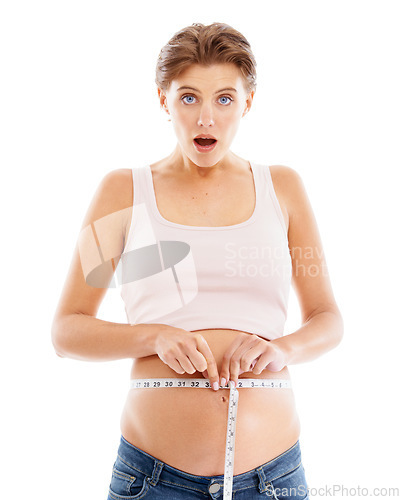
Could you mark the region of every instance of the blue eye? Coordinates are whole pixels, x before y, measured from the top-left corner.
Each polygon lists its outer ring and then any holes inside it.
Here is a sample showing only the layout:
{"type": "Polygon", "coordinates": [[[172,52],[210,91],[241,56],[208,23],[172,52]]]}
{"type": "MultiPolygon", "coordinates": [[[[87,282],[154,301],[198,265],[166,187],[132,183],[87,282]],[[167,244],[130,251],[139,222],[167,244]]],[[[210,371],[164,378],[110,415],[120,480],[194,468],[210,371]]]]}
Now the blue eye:
{"type": "MultiPolygon", "coordinates": [[[[181,100],[186,104],[192,104],[194,101],[195,97],[192,95],[185,95],[181,97],[181,100]],[[185,99],[191,99],[191,101],[185,101],[185,99]]],[[[230,104],[233,100],[231,97],[227,96],[222,96],[218,98],[220,100],[222,99],[229,100],[222,103],[225,106],[230,104]]]]}
{"type": "MultiPolygon", "coordinates": [[[[194,99],[194,96],[190,95],[185,95],[183,96],[182,96],[181,100],[185,102],[184,99],[190,98],[188,99],[194,99]]],[[[190,103],[193,102],[192,100],[190,103]]]]}
{"type": "Polygon", "coordinates": [[[221,96],[220,99],[229,99],[229,103],[227,104],[230,104],[230,102],[233,102],[233,99],[228,96],[221,96]]]}

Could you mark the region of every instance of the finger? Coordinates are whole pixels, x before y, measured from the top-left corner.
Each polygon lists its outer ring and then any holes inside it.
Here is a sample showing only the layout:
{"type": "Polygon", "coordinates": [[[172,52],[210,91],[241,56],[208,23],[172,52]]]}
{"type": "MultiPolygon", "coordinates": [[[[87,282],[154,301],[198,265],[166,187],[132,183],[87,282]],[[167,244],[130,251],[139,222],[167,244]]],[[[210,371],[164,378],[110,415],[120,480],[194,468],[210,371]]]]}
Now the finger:
{"type": "MultiPolygon", "coordinates": [[[[221,386],[228,386],[229,380],[231,380],[230,366],[232,357],[237,350],[243,343],[243,337],[237,337],[232,343],[224,354],[222,362],[220,373],[220,382],[221,386]]],[[[239,374],[243,373],[239,368],[239,374]]]]}
{"type": "Polygon", "coordinates": [[[191,360],[194,367],[200,372],[204,372],[208,368],[207,363],[207,356],[212,357],[212,354],[207,343],[206,343],[205,339],[198,341],[196,338],[196,344],[194,348],[192,347],[188,354],[191,360]]]}
{"type": "Polygon", "coordinates": [[[283,357],[279,356],[275,356],[273,360],[268,363],[267,368],[269,370],[273,372],[278,372],[282,370],[286,365],[284,360],[283,357]]]}
{"type": "Polygon", "coordinates": [[[233,354],[230,361],[230,380],[234,381],[236,387],[238,384],[238,379],[239,375],[245,372],[249,371],[251,363],[262,353],[265,348],[259,342],[259,338],[255,335],[248,338],[245,342],[240,345],[233,354]]]}
{"type": "Polygon", "coordinates": [[[236,388],[238,385],[238,380],[240,373],[240,362],[232,359],[230,365],[230,373],[229,380],[234,382],[236,388]]]}
{"type": "Polygon", "coordinates": [[[247,351],[243,352],[240,362],[240,369],[244,372],[248,372],[252,370],[260,357],[265,351],[265,346],[260,344],[252,348],[249,348],[247,351]]]}
{"type": "Polygon", "coordinates": [[[196,369],[193,365],[191,361],[188,356],[185,356],[183,355],[178,358],[178,361],[186,373],[190,373],[191,374],[195,373],[196,369]]]}
{"type": "Polygon", "coordinates": [[[206,358],[207,364],[207,371],[209,381],[210,379],[211,386],[214,390],[218,390],[220,385],[218,370],[216,362],[212,354],[211,353],[212,358],[206,358]]]}
{"type": "Polygon", "coordinates": [[[230,375],[229,380],[234,382],[236,388],[238,385],[238,381],[239,375],[244,372],[243,371],[240,366],[241,360],[241,355],[240,350],[237,350],[233,355],[231,358],[229,367],[230,375]]]}
{"type": "MultiPolygon", "coordinates": [[[[202,354],[206,362],[206,368],[211,385],[214,390],[219,390],[219,377],[217,365],[215,359],[209,346],[205,339],[200,334],[196,338],[198,351],[202,354]]],[[[206,371],[204,369],[199,371],[206,371]]]]}
{"type": "Polygon", "coordinates": [[[268,350],[265,352],[260,356],[253,369],[253,373],[258,375],[259,374],[264,370],[265,370],[268,365],[274,360],[274,356],[272,350],[268,350]]]}
{"type": "Polygon", "coordinates": [[[161,361],[177,373],[181,374],[185,373],[182,367],[176,358],[176,357],[169,354],[164,355],[160,353],[159,355],[158,355],[161,361]]]}
{"type": "Polygon", "coordinates": [[[176,358],[174,360],[168,363],[166,363],[169,367],[173,369],[176,373],[180,374],[184,374],[185,372],[181,365],[176,358]]]}

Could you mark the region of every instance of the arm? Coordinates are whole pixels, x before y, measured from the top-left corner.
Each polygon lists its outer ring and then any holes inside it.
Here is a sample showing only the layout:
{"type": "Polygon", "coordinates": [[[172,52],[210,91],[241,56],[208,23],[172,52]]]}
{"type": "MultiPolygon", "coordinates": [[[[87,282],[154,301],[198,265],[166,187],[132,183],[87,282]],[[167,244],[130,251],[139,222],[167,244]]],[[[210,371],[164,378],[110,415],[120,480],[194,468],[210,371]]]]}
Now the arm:
{"type": "Polygon", "coordinates": [[[97,312],[113,277],[115,269],[123,251],[126,233],[132,212],[132,191],[131,172],[127,169],[119,169],[108,173],[102,180],[95,194],[84,219],[67,277],[52,324],[51,333],[53,345],[57,354],[62,357],[68,357],[81,360],[101,361],[146,356],[154,353],[154,341],[160,325],[132,325],[107,322],[96,318],[97,312]]]}
{"type": "Polygon", "coordinates": [[[274,177],[274,184],[277,194],[282,199],[289,217],[288,239],[292,262],[292,284],[298,299],[302,316],[302,325],[299,329],[292,333],[271,341],[275,345],[283,351],[286,364],[293,364],[305,362],[315,359],[338,345],[343,337],[343,320],[335,300],[330,281],[320,236],[315,217],[302,180],[296,171],[287,167],[278,167],[274,177]]]}
{"type": "Polygon", "coordinates": [[[87,361],[108,361],[129,358],[138,358],[156,354],[155,344],[158,335],[165,325],[159,324],[139,324],[133,325],[110,322],[101,320],[83,313],[72,313],[61,317],[52,329],[53,344],[58,356],[87,361]]]}
{"type": "Polygon", "coordinates": [[[83,222],[65,285],[53,321],[51,330],[52,342],[58,356],[88,361],[104,361],[158,355],[160,359],[178,373],[193,373],[197,370],[203,372],[207,370],[211,383],[218,381],[217,366],[213,355],[206,341],[201,335],[163,324],[121,324],[101,320],[96,317],[100,304],[112,280],[125,246],[132,215],[133,199],[131,170],[122,169],[111,172],[105,176],[97,190],[83,222]]]}
{"type": "Polygon", "coordinates": [[[343,333],[343,321],[339,312],[323,311],[313,315],[310,319],[305,322],[302,327],[292,333],[271,341],[275,345],[279,347],[284,352],[285,360],[285,365],[295,364],[310,361],[318,357],[337,346],[341,341],[343,333]]]}
{"type": "Polygon", "coordinates": [[[244,334],[238,337],[225,354],[223,368],[220,373],[227,380],[237,381],[240,374],[251,370],[258,375],[265,369],[276,372],[281,370],[284,366],[313,360],[338,345],[343,335],[343,320],[333,295],[316,220],[303,183],[298,173],[289,167],[275,166],[270,169],[274,186],[282,211],[289,219],[288,239],[292,262],[292,284],[298,299],[302,316],[302,327],[291,334],[269,341],[254,335],[244,334]]]}

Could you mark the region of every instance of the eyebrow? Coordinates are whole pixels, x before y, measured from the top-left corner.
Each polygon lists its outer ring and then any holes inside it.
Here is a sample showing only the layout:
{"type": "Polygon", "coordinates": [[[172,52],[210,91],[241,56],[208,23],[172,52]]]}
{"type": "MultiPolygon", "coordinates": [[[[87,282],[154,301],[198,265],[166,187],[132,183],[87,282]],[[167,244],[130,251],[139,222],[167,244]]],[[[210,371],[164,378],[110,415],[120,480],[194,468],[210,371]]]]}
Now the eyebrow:
{"type": "MultiPolygon", "coordinates": [[[[197,89],[189,86],[182,86],[176,90],[178,91],[177,92],[181,90],[187,89],[196,91],[197,92],[201,93],[202,92],[197,89]]],[[[236,89],[232,87],[228,87],[228,88],[221,89],[216,92],[215,93],[215,94],[226,91],[232,91],[237,93],[237,91],[236,89]]]]}

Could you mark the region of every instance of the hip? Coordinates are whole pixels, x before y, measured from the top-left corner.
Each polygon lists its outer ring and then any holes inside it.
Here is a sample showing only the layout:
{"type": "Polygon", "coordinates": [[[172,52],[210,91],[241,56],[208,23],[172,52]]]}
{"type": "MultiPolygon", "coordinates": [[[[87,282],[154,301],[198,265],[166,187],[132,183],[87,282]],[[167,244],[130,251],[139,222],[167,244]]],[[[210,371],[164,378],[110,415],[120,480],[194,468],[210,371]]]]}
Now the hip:
{"type": "MultiPolygon", "coordinates": [[[[223,498],[223,475],[196,475],[187,473],[164,462],[129,443],[121,436],[117,458],[113,465],[108,500],[137,499],[147,498],[151,499],[176,500],[192,498],[223,498]]],[[[235,500],[250,500],[262,497],[263,498],[307,499],[307,485],[301,457],[300,443],[298,441],[272,460],[262,464],[247,472],[234,476],[232,493],[235,500]]]]}

